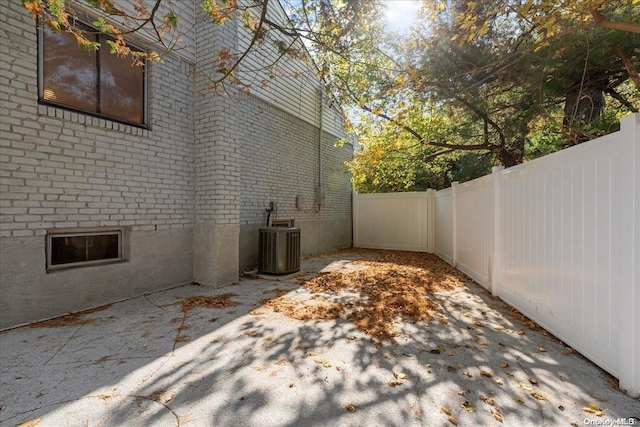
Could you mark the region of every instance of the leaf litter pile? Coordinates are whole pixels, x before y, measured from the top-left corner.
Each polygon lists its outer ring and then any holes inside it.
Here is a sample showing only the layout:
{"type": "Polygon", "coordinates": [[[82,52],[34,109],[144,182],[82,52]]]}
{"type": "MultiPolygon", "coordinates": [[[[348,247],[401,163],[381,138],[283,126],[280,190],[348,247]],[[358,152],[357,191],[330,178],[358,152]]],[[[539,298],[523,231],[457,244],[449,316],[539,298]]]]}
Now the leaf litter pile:
{"type": "Polygon", "coordinates": [[[353,271],[326,272],[310,279],[300,279],[301,283],[314,295],[308,300],[295,299],[284,295],[265,301],[265,305],[292,318],[300,320],[313,320],[345,318],[353,322],[357,328],[376,338],[393,338],[396,334],[396,323],[403,321],[427,321],[433,319],[438,313],[439,303],[430,296],[437,291],[449,291],[465,285],[470,279],[432,254],[400,251],[374,251],[360,250],[356,253],[365,260],[352,261],[355,266],[367,268],[358,268],[353,271]]]}
{"type": "Polygon", "coordinates": [[[35,328],[45,327],[49,328],[65,326],[79,326],[95,322],[96,319],[86,316],[97,312],[105,310],[111,307],[111,304],[107,304],[98,307],[73,313],[42,321],[31,324],[30,327],[35,328]]]}
{"type": "Polygon", "coordinates": [[[236,306],[240,304],[230,299],[238,294],[230,293],[226,293],[224,294],[210,296],[200,295],[192,296],[176,303],[182,305],[182,312],[186,313],[196,307],[201,307],[219,309],[236,306]]]}

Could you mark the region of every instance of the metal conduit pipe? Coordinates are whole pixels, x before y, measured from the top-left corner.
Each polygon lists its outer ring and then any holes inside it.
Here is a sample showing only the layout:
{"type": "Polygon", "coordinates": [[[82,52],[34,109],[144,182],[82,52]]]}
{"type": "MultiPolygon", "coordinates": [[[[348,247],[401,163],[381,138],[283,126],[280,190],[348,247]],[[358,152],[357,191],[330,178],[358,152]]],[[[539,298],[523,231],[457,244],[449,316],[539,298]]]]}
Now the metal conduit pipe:
{"type": "Polygon", "coordinates": [[[322,211],[321,210],[323,194],[322,187],[322,169],[323,165],[322,160],[322,149],[323,127],[323,103],[324,85],[321,80],[319,91],[319,99],[320,103],[319,108],[319,129],[318,152],[318,185],[316,189],[316,196],[318,207],[318,212],[322,211]]]}

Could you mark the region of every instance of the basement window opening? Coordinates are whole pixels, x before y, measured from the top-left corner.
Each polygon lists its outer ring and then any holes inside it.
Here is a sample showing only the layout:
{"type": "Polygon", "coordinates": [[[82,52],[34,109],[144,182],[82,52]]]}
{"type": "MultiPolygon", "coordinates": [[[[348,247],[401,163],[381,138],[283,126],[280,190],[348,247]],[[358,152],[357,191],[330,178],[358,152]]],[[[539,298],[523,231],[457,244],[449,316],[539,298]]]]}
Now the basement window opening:
{"type": "Polygon", "coordinates": [[[123,253],[122,230],[114,230],[116,231],[65,233],[53,233],[47,235],[47,271],[74,267],[78,267],[103,264],[123,261],[123,253]]]}

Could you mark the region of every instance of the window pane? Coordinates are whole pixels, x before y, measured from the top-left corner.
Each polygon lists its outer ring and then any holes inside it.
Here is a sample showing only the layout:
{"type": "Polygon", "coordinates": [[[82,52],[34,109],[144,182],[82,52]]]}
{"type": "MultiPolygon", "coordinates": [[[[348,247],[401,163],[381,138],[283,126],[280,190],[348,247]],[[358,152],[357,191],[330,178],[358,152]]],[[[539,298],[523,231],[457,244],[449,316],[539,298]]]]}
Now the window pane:
{"type": "Polygon", "coordinates": [[[51,242],[51,265],[57,265],[78,262],[86,261],[86,246],[87,240],[86,236],[77,236],[73,237],[52,237],[51,242]]]}
{"type": "Polygon", "coordinates": [[[45,100],[88,111],[97,111],[97,76],[96,53],[83,50],[72,36],[45,28],[43,32],[43,91],[42,96],[45,100]]]}
{"type": "Polygon", "coordinates": [[[119,258],[118,235],[114,234],[104,235],[88,236],[88,261],[107,259],[115,259],[119,258]]]}
{"type": "Polygon", "coordinates": [[[105,115],[134,123],[144,123],[144,66],[135,66],[131,58],[120,57],[109,52],[109,46],[103,42],[99,51],[100,59],[100,112],[105,115]]]}

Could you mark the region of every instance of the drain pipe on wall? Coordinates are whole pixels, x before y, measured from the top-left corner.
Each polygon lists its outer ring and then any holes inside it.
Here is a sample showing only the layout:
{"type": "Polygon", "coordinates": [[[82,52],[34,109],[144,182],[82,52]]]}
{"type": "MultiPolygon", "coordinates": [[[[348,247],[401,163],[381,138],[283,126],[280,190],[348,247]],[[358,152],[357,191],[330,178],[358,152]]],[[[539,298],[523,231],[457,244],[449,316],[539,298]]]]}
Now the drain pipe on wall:
{"type": "Polygon", "coordinates": [[[321,212],[321,208],[323,201],[322,174],[322,169],[323,165],[322,160],[322,149],[323,127],[323,103],[324,85],[321,80],[319,90],[319,99],[320,103],[319,108],[319,126],[318,157],[318,185],[316,189],[317,211],[318,213],[321,212]]]}

